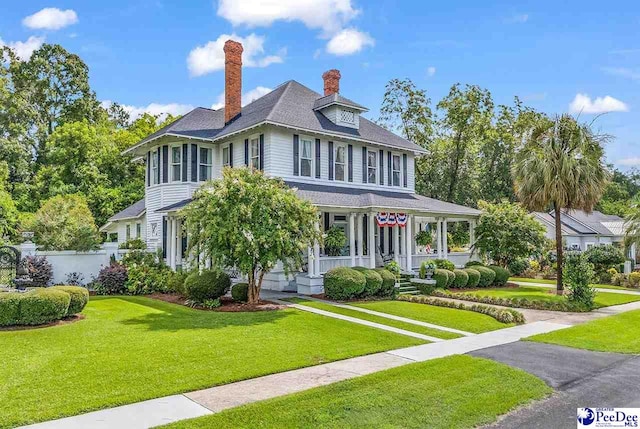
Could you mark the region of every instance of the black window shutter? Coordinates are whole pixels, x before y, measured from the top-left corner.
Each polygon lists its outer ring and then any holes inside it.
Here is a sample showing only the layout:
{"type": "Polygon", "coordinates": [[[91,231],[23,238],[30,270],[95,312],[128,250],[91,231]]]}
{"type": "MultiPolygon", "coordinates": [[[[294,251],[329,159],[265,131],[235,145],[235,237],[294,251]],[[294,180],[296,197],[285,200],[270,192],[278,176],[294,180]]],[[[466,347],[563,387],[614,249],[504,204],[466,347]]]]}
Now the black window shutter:
{"type": "Polygon", "coordinates": [[[408,163],[407,154],[403,154],[403,187],[408,187],[408,176],[407,178],[408,163]]]}
{"type": "Polygon", "coordinates": [[[329,222],[330,222],[329,217],[329,212],[325,212],[324,215],[324,229],[326,232],[329,228],[330,227],[329,222]]]}
{"type": "Polygon", "coordinates": [[[156,176],[157,174],[156,180],[157,178],[156,183],[161,183],[161,152],[160,147],[158,147],[157,154],[157,169],[156,176]]]}
{"type": "Polygon", "coordinates": [[[388,155],[388,185],[391,186],[393,185],[392,170],[392,154],[389,150],[388,155]]]}
{"type": "Polygon", "coordinates": [[[363,169],[362,173],[362,177],[363,183],[367,183],[367,148],[363,146],[362,151],[362,169],[363,169]]]}
{"type": "Polygon", "coordinates": [[[232,167],[233,167],[234,163],[233,162],[233,143],[230,143],[229,146],[229,166],[232,167]]]}
{"type": "Polygon", "coordinates": [[[147,156],[147,186],[150,186],[151,182],[151,151],[148,151],[147,156]]]}
{"type": "Polygon", "coordinates": [[[162,182],[167,184],[168,180],[168,169],[169,147],[166,145],[162,147],[162,182]]]}
{"type": "Polygon", "coordinates": [[[165,215],[162,220],[162,254],[163,258],[167,258],[167,219],[165,215]]]}
{"type": "Polygon", "coordinates": [[[384,150],[379,150],[379,164],[380,168],[379,177],[379,181],[380,185],[384,185],[384,150]]]}
{"type": "Polygon", "coordinates": [[[299,176],[299,137],[296,133],[293,136],[293,173],[295,176],[299,176]]]}
{"type": "Polygon", "coordinates": [[[352,145],[348,145],[348,180],[349,182],[353,182],[353,147],[352,145]]]}
{"type": "Polygon", "coordinates": [[[249,140],[247,139],[246,138],[244,143],[245,155],[245,166],[248,166],[249,164],[249,140]]]}
{"type": "MultiPolygon", "coordinates": [[[[315,175],[317,179],[321,178],[321,158],[320,154],[321,150],[321,140],[319,139],[315,139],[315,168],[316,170],[315,175]]],[[[330,146],[333,143],[329,142],[330,146]]],[[[331,157],[331,153],[329,156],[331,157]]]]}
{"type": "Polygon", "coordinates": [[[188,144],[183,144],[182,149],[182,182],[187,182],[188,180],[188,174],[187,170],[188,160],[188,144]]]}
{"type": "Polygon", "coordinates": [[[333,142],[329,140],[328,145],[328,179],[330,180],[334,180],[334,159],[333,146],[333,142]]]}
{"type": "Polygon", "coordinates": [[[193,182],[197,182],[198,180],[198,148],[197,144],[191,144],[191,181],[193,182]]]}
{"type": "Polygon", "coordinates": [[[260,134],[259,139],[259,166],[260,170],[264,170],[264,134],[260,134]]]}

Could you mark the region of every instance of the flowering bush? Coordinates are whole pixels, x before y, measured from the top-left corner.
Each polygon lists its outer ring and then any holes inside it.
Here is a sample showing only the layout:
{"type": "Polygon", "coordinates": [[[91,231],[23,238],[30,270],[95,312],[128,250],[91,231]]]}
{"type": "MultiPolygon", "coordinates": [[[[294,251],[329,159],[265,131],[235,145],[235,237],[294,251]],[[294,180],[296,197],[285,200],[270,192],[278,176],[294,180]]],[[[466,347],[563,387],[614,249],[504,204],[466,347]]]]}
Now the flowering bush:
{"type": "Polygon", "coordinates": [[[124,294],[126,291],[126,284],[128,277],[128,272],[125,266],[117,262],[112,262],[109,266],[103,267],[100,271],[98,276],[94,284],[95,292],[99,295],[105,295],[124,294]]]}
{"type": "Polygon", "coordinates": [[[53,270],[51,265],[44,256],[29,256],[25,258],[25,264],[29,277],[31,278],[33,287],[46,287],[50,283],[53,276],[53,270]]]}

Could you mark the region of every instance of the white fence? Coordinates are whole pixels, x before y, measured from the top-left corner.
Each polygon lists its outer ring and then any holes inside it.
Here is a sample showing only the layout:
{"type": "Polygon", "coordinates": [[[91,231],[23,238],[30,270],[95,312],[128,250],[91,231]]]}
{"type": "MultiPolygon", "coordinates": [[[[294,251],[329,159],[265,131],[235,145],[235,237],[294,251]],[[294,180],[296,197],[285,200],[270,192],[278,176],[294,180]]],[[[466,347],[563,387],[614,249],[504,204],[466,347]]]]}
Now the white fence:
{"type": "Polygon", "coordinates": [[[109,265],[112,256],[119,260],[129,250],[124,250],[118,249],[118,243],[104,243],[99,250],[86,252],[66,251],[46,251],[38,250],[35,244],[31,243],[25,243],[17,247],[22,252],[22,257],[31,256],[44,256],[52,266],[53,272],[52,283],[65,283],[69,273],[79,273],[83,278],[83,283],[89,283],[93,278],[97,277],[101,268],[109,265]]]}

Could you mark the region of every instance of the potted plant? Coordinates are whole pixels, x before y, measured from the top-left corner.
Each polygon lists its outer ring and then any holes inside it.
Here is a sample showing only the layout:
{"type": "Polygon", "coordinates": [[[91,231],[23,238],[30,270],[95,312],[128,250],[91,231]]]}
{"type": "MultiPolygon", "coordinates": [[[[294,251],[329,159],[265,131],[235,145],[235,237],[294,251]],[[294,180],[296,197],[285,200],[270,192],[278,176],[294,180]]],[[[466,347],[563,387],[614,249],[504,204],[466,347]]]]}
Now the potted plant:
{"type": "Polygon", "coordinates": [[[420,246],[430,246],[432,243],[432,236],[430,232],[423,230],[421,230],[416,234],[415,239],[416,244],[420,246]]]}
{"type": "Polygon", "coordinates": [[[420,269],[420,278],[430,280],[432,277],[437,267],[435,262],[432,260],[427,260],[422,263],[420,269]]]}
{"type": "Polygon", "coordinates": [[[340,256],[346,244],[347,240],[346,235],[342,229],[334,225],[327,230],[324,239],[324,245],[325,253],[329,256],[340,256]]]}

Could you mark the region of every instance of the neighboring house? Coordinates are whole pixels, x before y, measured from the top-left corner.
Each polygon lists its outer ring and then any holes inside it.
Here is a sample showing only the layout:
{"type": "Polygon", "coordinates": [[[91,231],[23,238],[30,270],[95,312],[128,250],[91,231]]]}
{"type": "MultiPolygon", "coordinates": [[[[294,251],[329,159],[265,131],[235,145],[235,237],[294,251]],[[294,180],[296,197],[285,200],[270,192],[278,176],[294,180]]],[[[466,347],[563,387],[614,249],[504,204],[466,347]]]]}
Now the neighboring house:
{"type": "Polygon", "coordinates": [[[266,175],[283,178],[303,198],[310,200],[320,210],[319,227],[325,230],[334,224],[344,229],[349,243],[342,256],[326,257],[318,244],[309,250],[306,272],[293,282],[277,269],[265,278],[264,287],[280,290],[299,288],[303,291],[317,291],[322,283],[322,274],[336,266],[379,266],[383,260],[395,259],[407,271],[415,270],[425,258],[449,258],[461,266],[471,257],[469,253],[448,253],[447,248],[447,224],[456,221],[469,222],[472,237],[478,210],[421,196],[415,193],[415,158],[425,152],[423,148],[362,117],[367,108],[339,95],[340,72],[334,69],[324,73],[324,96],[291,79],[269,93],[241,108],[242,44],[228,40],[225,45],[225,107],[218,110],[196,108],[173,123],[150,135],[126,151],[146,163],[145,199],[111,218],[103,231],[118,231],[118,241],[125,240],[126,225],[143,223],[144,237],[150,249],[162,249],[167,262],[173,268],[181,267],[188,241],[182,231],[179,213],[202,182],[220,177],[223,167],[246,166],[264,171],[266,175]],[[415,246],[414,235],[421,228],[436,229],[438,238],[431,251],[415,246]],[[391,212],[400,224],[379,226],[391,212]]]}
{"type": "Polygon", "coordinates": [[[120,212],[109,218],[106,224],[100,228],[100,232],[104,232],[110,235],[117,234],[117,242],[121,244],[130,240],[138,238],[146,242],[147,232],[145,199],[143,198],[120,212]]]}
{"type": "MultiPolygon", "coordinates": [[[[619,216],[613,215],[607,215],[595,210],[590,213],[579,210],[569,210],[561,214],[562,235],[564,244],[567,249],[581,251],[586,250],[593,246],[609,244],[613,244],[618,245],[624,248],[625,220],[619,216]]],[[[536,212],[532,214],[546,229],[546,237],[555,241],[555,216],[553,212],[547,213],[536,212]]],[[[635,249],[635,245],[632,245],[628,253],[630,257],[636,253],[635,249]]]]}

